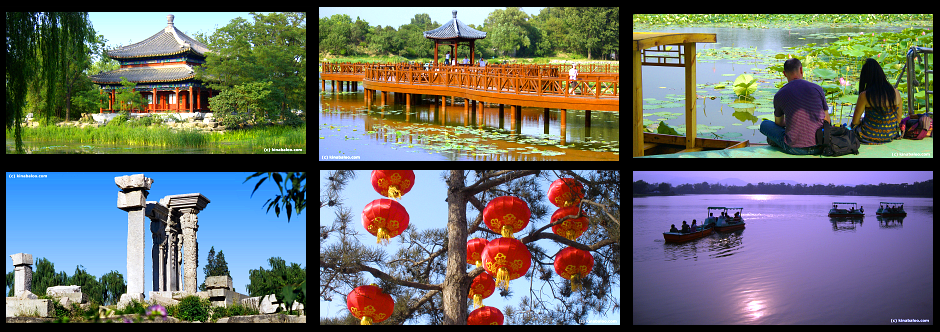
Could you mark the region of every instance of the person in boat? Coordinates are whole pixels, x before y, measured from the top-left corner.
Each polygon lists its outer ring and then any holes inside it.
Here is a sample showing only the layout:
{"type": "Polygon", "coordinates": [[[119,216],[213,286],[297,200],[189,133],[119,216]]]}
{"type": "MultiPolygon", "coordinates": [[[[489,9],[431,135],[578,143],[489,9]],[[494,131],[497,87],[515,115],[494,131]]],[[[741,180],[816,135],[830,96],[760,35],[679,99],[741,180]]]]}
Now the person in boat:
{"type": "Polygon", "coordinates": [[[691,232],[696,232],[698,229],[697,222],[694,218],[693,221],[691,225],[691,232]]]}
{"type": "Polygon", "coordinates": [[[670,229],[669,232],[674,233],[679,233],[679,231],[676,227],[675,224],[672,224],[670,229]]]}
{"type": "Polygon", "coordinates": [[[768,144],[779,148],[785,153],[796,155],[820,154],[822,146],[816,146],[815,132],[823,126],[824,121],[831,121],[823,88],[817,84],[807,81],[803,79],[803,70],[800,60],[792,58],[785,61],[784,66],[784,75],[789,82],[777,91],[774,97],[775,121],[765,120],[761,122],[759,131],[766,136],[768,144]]]}
{"type": "Polygon", "coordinates": [[[686,221],[683,221],[682,224],[682,228],[681,232],[684,233],[688,233],[690,232],[690,228],[686,221]]]}
{"type": "Polygon", "coordinates": [[[862,213],[864,213],[864,208],[865,207],[861,206],[859,211],[862,213]]]}

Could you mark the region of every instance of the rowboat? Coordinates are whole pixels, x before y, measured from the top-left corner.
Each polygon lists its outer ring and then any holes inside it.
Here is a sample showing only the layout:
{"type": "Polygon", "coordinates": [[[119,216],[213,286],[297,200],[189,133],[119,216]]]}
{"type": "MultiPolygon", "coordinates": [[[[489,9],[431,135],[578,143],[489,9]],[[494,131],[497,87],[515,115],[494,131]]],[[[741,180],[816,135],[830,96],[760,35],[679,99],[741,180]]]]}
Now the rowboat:
{"type": "Polygon", "coordinates": [[[704,229],[697,232],[689,233],[665,232],[664,231],[663,236],[666,242],[680,243],[692,240],[706,236],[712,234],[713,228],[709,227],[704,229]]]}
{"type": "Polygon", "coordinates": [[[833,202],[833,208],[829,212],[828,216],[831,218],[860,218],[865,216],[862,210],[856,209],[857,203],[851,202],[833,202]],[[853,205],[853,209],[839,209],[838,206],[839,204],[846,205],[853,205]]]}
{"type": "Polygon", "coordinates": [[[899,202],[880,202],[880,206],[876,213],[877,216],[888,217],[905,217],[906,213],[903,209],[903,205],[905,203],[899,202]],[[883,207],[889,204],[893,204],[902,206],[901,208],[890,209],[886,209],[883,207]],[[888,210],[888,212],[884,212],[884,210],[888,210]]]}
{"type": "Polygon", "coordinates": [[[708,216],[704,222],[705,225],[714,224],[715,231],[724,232],[737,230],[745,228],[745,223],[741,213],[743,213],[743,207],[708,207],[708,216]],[[712,210],[719,211],[719,216],[713,216],[712,210]],[[735,213],[728,213],[729,210],[738,212],[735,213]]]}
{"type": "Polygon", "coordinates": [[[743,142],[728,140],[697,138],[695,140],[695,147],[691,148],[686,148],[686,137],[673,135],[644,133],[644,156],[654,155],[715,150],[733,149],[747,147],[751,145],[748,140],[743,142]]]}

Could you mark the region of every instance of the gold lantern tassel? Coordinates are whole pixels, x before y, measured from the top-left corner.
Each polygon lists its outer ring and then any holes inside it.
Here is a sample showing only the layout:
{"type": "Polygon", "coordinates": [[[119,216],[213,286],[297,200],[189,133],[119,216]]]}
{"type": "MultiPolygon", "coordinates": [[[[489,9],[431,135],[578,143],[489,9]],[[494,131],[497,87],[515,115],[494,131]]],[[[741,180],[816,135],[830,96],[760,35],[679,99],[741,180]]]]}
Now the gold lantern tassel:
{"type": "Polygon", "coordinates": [[[509,273],[507,268],[505,267],[499,267],[497,273],[497,287],[502,286],[508,291],[509,285],[509,273]]]}
{"type": "Polygon", "coordinates": [[[377,237],[377,244],[387,245],[389,242],[390,236],[386,228],[384,227],[380,227],[376,235],[377,237]]]}
{"type": "Polygon", "coordinates": [[[482,307],[482,303],[483,297],[482,299],[482,294],[474,294],[474,300],[473,300],[475,308],[479,308],[482,307]]]}
{"type": "Polygon", "coordinates": [[[511,226],[507,225],[503,225],[501,229],[501,234],[503,237],[510,238],[514,238],[513,233],[513,229],[511,226]]]}
{"type": "Polygon", "coordinates": [[[573,274],[571,277],[571,287],[574,292],[581,290],[582,286],[581,281],[579,274],[573,274]]]}
{"type": "Polygon", "coordinates": [[[367,316],[363,316],[361,319],[361,325],[372,325],[372,318],[367,316]]]}
{"type": "Polygon", "coordinates": [[[389,197],[397,200],[401,198],[402,194],[400,190],[397,185],[389,185],[388,191],[389,197]]]}

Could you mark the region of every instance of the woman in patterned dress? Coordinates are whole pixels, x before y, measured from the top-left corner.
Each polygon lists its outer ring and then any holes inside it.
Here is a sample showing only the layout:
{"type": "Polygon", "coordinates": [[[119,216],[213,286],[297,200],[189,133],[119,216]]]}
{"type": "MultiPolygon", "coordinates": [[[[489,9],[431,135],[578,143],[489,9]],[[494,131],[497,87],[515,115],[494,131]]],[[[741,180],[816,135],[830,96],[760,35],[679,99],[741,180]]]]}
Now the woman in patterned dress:
{"type": "Polygon", "coordinates": [[[861,69],[859,85],[859,95],[856,109],[853,115],[852,126],[857,133],[861,143],[868,144],[882,144],[887,143],[898,137],[899,123],[903,116],[901,108],[902,100],[900,94],[888,81],[882,68],[876,60],[868,58],[861,69]],[[865,119],[861,119],[861,114],[865,112],[865,119]]]}

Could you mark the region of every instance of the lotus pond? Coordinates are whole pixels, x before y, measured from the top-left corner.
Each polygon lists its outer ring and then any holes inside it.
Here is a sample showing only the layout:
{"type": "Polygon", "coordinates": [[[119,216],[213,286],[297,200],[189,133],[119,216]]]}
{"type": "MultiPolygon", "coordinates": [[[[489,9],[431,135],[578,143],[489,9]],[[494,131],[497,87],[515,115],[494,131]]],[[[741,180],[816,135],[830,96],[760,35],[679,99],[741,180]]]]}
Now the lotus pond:
{"type": "MultiPolygon", "coordinates": [[[[804,78],[821,85],[826,91],[830,112],[834,123],[848,123],[851,119],[858,93],[858,74],[865,59],[871,57],[880,62],[891,84],[895,84],[910,46],[933,47],[932,29],[885,27],[740,29],[732,28],[689,28],[655,29],[641,31],[713,33],[717,34],[717,43],[698,43],[697,48],[697,137],[725,139],[766,143],[766,137],[758,132],[760,121],[774,119],[773,96],[787,82],[782,73],[783,61],[793,57],[800,59],[804,68],[804,78]]],[[[643,92],[644,126],[651,132],[685,135],[684,107],[685,103],[684,68],[643,66],[643,92]]],[[[916,67],[921,85],[915,87],[915,110],[924,113],[923,65],[916,67]]],[[[902,79],[898,88],[907,107],[906,79],[902,79]]],[[[929,67],[933,69],[933,55],[928,56],[929,67]]],[[[931,77],[929,90],[933,90],[931,77]]]]}
{"type": "Polygon", "coordinates": [[[508,106],[501,119],[497,105],[487,105],[482,113],[464,111],[464,99],[458,97],[453,105],[449,96],[445,107],[442,111],[439,96],[424,95],[409,108],[401,104],[392,104],[392,93],[386,106],[366,105],[361,84],[357,91],[333,93],[329,81],[326,91],[320,91],[319,142],[320,160],[480,160],[484,161],[505,160],[545,161],[550,160],[619,160],[619,112],[591,112],[590,126],[585,125],[586,111],[568,110],[565,115],[565,130],[561,129],[561,111],[551,108],[547,114],[542,108],[523,107],[520,123],[512,123],[508,106]]]}

